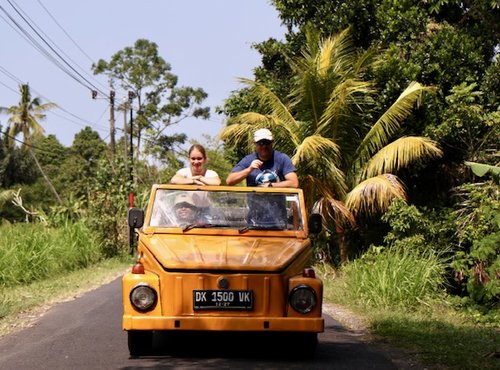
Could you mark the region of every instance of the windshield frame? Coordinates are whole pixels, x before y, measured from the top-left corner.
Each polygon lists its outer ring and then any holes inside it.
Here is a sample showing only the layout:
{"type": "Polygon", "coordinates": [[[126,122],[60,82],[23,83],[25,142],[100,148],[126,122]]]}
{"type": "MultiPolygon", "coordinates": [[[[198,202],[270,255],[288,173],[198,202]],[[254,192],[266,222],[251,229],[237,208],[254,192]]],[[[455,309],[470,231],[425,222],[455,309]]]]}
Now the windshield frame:
{"type": "MultiPolygon", "coordinates": [[[[142,231],[147,234],[156,234],[161,233],[176,234],[231,235],[243,237],[250,236],[276,236],[285,237],[306,238],[308,234],[305,205],[302,189],[282,188],[268,188],[233,186],[212,186],[178,185],[154,184],[152,188],[150,199],[146,210],[145,221],[142,231]],[[154,222],[155,210],[159,197],[163,194],[171,194],[183,192],[193,192],[191,191],[204,192],[211,194],[226,194],[237,193],[234,198],[238,201],[246,197],[272,197],[284,196],[290,204],[294,203],[295,213],[293,220],[299,220],[299,224],[294,223],[293,226],[288,225],[280,228],[265,227],[261,225],[248,224],[248,223],[243,224],[242,220],[228,228],[221,226],[222,222],[213,222],[209,221],[205,222],[201,222],[197,225],[167,225],[154,222]],[[215,224],[216,226],[208,224],[215,224]]],[[[287,208],[288,214],[291,208],[287,208]]]]}

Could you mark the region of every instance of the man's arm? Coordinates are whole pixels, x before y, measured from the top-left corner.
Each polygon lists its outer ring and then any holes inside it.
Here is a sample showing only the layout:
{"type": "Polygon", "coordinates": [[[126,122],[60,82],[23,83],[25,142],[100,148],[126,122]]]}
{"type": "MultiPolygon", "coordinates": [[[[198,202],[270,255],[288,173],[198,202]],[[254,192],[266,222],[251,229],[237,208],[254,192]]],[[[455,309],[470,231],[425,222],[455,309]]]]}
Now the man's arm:
{"type": "Polygon", "coordinates": [[[271,187],[284,188],[297,188],[299,187],[299,183],[298,178],[295,172],[290,172],[284,176],[285,178],[286,179],[277,183],[273,183],[271,187]]]}
{"type": "Polygon", "coordinates": [[[226,184],[230,186],[235,185],[247,178],[254,169],[258,169],[262,166],[263,162],[258,159],[254,159],[247,168],[245,168],[242,170],[234,172],[231,172],[228,176],[226,180],[226,184]]]}
{"type": "Polygon", "coordinates": [[[230,186],[235,185],[239,183],[245,179],[251,173],[252,169],[253,168],[249,167],[240,171],[230,173],[227,177],[226,180],[226,184],[230,186]]]}

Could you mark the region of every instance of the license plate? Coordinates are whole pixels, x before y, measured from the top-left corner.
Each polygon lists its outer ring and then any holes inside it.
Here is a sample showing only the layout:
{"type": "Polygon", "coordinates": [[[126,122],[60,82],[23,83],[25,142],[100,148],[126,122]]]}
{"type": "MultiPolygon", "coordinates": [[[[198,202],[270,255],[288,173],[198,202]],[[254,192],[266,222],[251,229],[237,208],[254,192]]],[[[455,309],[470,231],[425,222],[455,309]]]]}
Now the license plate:
{"type": "Polygon", "coordinates": [[[249,310],[253,309],[253,291],[249,290],[193,290],[193,306],[195,310],[211,309],[222,310],[249,310]]]}

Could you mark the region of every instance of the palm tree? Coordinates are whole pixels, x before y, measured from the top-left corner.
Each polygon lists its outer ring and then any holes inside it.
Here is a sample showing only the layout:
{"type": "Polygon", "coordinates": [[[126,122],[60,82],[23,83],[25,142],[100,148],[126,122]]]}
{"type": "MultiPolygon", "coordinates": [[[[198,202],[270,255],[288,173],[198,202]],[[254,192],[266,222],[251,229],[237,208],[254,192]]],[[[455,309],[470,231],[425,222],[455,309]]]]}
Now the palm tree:
{"type": "Polygon", "coordinates": [[[7,145],[12,148],[14,145],[14,139],[18,134],[22,134],[23,140],[22,149],[28,151],[32,157],[45,180],[59,203],[62,203],[62,200],[43,170],[34,153],[32,144],[33,138],[44,134],[44,129],[38,122],[46,118],[44,112],[58,106],[54,103],[46,103],[42,104],[39,97],[32,98],[28,84],[21,84],[20,89],[21,99],[18,105],[7,107],[0,107],[0,111],[10,115],[7,141],[7,145]]]}
{"type": "Polygon", "coordinates": [[[242,79],[250,88],[250,92],[260,104],[261,111],[244,113],[232,118],[221,133],[221,138],[230,146],[239,147],[246,145],[251,151],[253,146],[251,134],[256,128],[266,127],[272,130],[275,136],[275,148],[290,155],[297,171],[309,208],[315,208],[321,212],[331,233],[340,235],[340,253],[342,262],[347,260],[347,246],[344,239],[344,233],[348,227],[355,227],[357,216],[363,213],[372,215],[385,211],[394,198],[406,199],[404,184],[394,175],[397,170],[417,161],[442,155],[441,151],[433,141],[423,137],[402,137],[394,139],[404,120],[421,101],[423,94],[431,89],[413,81],[389,108],[375,120],[373,97],[375,91],[372,83],[363,79],[364,72],[376,62],[374,51],[368,51],[361,54],[355,50],[348,29],[337,35],[320,40],[314,32],[307,32],[307,42],[301,56],[290,61],[293,72],[293,85],[288,100],[282,100],[273,93],[270,88],[258,82],[242,79]]]}

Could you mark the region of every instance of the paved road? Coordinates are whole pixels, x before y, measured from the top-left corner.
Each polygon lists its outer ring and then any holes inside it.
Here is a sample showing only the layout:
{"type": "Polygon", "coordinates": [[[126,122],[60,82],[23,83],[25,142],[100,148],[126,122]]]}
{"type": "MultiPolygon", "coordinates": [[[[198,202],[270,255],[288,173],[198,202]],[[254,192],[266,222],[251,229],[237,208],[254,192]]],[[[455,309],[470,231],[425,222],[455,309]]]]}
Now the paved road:
{"type": "MultiPolygon", "coordinates": [[[[121,330],[121,281],[118,279],[72,301],[57,304],[51,309],[33,326],[0,339],[0,370],[47,369],[161,369],[170,368],[195,369],[374,369],[396,369],[393,363],[381,353],[361,342],[351,333],[327,315],[325,333],[320,334],[320,341],[315,358],[310,360],[303,360],[295,358],[285,350],[276,352],[274,348],[276,343],[261,335],[257,336],[250,341],[237,336],[210,336],[183,338],[176,338],[176,351],[172,353],[163,353],[158,347],[153,356],[130,358],[127,346],[127,334],[121,330]]],[[[165,338],[158,338],[156,345],[160,347],[165,338]]]]}

